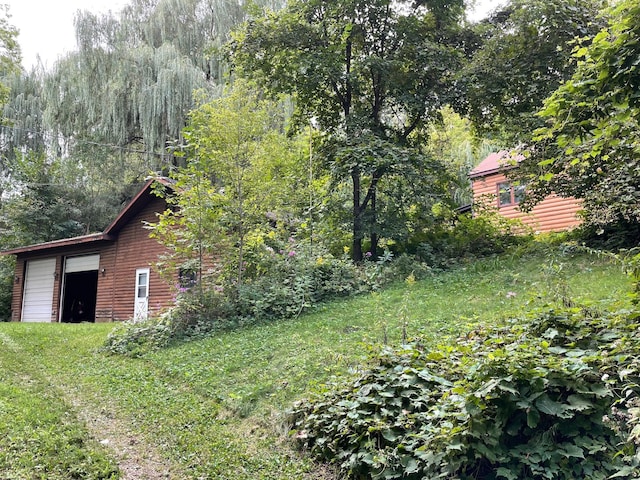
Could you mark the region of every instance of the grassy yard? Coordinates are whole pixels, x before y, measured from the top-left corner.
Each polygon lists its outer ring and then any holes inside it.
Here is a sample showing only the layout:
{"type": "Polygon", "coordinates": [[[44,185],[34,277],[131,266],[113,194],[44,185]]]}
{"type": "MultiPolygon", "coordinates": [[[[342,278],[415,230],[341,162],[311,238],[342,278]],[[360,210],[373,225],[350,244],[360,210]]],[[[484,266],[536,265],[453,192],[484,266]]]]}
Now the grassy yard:
{"type": "Polygon", "coordinates": [[[384,342],[399,344],[404,336],[421,338],[426,344],[444,342],[482,322],[494,322],[551,301],[558,294],[569,292],[573,297],[592,304],[612,300],[624,302],[630,283],[619,267],[594,256],[568,256],[558,253],[552,255],[510,256],[478,261],[420,282],[399,284],[382,292],[321,306],[301,318],[248,328],[182,344],[138,358],[111,357],[96,351],[114,325],[0,324],[0,479],[187,478],[199,479],[332,479],[331,471],[290,449],[282,413],[293,401],[317,389],[333,375],[350,374],[365,362],[370,346],[384,342]]]}

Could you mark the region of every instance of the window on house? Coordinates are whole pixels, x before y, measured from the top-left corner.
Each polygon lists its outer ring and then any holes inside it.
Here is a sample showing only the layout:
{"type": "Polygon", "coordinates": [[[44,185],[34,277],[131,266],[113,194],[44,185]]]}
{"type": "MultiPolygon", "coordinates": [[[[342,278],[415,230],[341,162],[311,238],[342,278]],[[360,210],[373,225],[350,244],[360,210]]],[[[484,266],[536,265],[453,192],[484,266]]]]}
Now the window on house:
{"type": "Polygon", "coordinates": [[[509,182],[498,183],[498,203],[499,207],[518,204],[524,200],[525,190],[526,190],[525,185],[517,184],[513,184],[509,182]]]}

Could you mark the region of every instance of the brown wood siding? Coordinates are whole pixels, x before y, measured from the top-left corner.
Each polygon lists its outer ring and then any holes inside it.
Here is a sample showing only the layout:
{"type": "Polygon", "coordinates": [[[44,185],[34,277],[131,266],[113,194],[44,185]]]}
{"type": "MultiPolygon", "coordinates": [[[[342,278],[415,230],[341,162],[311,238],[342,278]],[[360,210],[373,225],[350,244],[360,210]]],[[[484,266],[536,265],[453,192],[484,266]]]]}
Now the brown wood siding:
{"type": "Polygon", "coordinates": [[[95,322],[109,322],[114,320],[114,311],[112,303],[112,293],[116,276],[115,262],[116,258],[116,242],[103,248],[100,253],[100,262],[99,267],[96,299],[95,322]]]}
{"type": "Polygon", "coordinates": [[[561,231],[570,229],[580,225],[581,221],[576,215],[581,207],[579,201],[573,198],[563,198],[552,194],[537,205],[528,213],[521,212],[517,205],[498,206],[498,184],[509,181],[502,172],[487,176],[474,179],[472,185],[475,204],[482,203],[487,203],[497,208],[499,213],[506,218],[518,219],[538,232],[561,231]]]}
{"type": "Polygon", "coordinates": [[[14,276],[14,285],[12,293],[11,308],[11,321],[21,321],[23,291],[24,287],[24,282],[26,263],[24,258],[17,257],[14,276]]]}
{"type": "MultiPolygon", "coordinates": [[[[165,201],[153,196],[149,203],[128,222],[119,233],[114,255],[113,287],[111,289],[113,310],[112,319],[121,321],[132,318],[134,312],[135,280],[136,269],[150,267],[149,290],[149,315],[156,313],[172,304],[174,291],[171,286],[161,279],[153,264],[158,261],[158,256],[166,251],[164,247],[154,239],[149,237],[149,230],[144,227],[144,222],[157,222],[156,212],[162,212],[165,208],[165,201]]],[[[177,272],[175,276],[177,282],[177,272]]]]}

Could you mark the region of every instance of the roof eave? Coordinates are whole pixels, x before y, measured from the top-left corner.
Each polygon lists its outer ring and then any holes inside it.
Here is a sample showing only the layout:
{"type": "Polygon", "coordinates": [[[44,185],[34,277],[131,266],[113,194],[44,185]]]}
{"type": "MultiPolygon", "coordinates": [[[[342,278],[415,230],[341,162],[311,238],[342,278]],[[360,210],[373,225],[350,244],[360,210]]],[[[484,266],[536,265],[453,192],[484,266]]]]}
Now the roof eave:
{"type": "Polygon", "coordinates": [[[91,244],[92,243],[104,241],[111,241],[115,240],[115,237],[111,235],[103,233],[98,233],[79,237],[75,237],[47,242],[1,251],[0,254],[5,255],[16,255],[20,254],[38,252],[74,246],[91,244]]]}
{"type": "Polygon", "coordinates": [[[137,208],[139,204],[145,196],[151,194],[151,188],[154,183],[159,183],[167,187],[172,188],[173,185],[170,179],[163,177],[155,177],[148,180],[143,187],[119,214],[109,226],[104,231],[105,234],[116,234],[122,225],[128,221],[132,211],[137,208]]]}
{"type": "Polygon", "coordinates": [[[516,167],[516,165],[504,165],[499,167],[488,170],[473,172],[473,171],[469,173],[469,178],[472,180],[482,177],[490,176],[508,170],[510,170],[516,167]]]}

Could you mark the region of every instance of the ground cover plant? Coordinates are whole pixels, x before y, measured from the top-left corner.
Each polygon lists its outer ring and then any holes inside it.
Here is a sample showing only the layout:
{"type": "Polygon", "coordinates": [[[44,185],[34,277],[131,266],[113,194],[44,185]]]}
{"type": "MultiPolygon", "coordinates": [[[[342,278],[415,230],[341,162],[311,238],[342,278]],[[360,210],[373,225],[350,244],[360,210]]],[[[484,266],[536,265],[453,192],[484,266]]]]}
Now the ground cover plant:
{"type": "Polygon", "coordinates": [[[639,404],[640,312],[634,309],[615,313],[575,306],[545,310],[528,319],[516,318],[504,325],[481,327],[458,338],[453,344],[427,347],[416,343],[396,349],[386,349],[376,355],[376,362],[353,383],[333,387],[315,401],[298,403],[292,414],[296,439],[313,453],[324,460],[336,463],[348,478],[398,479],[402,478],[515,479],[639,478],[640,452],[630,437],[638,435],[628,423],[637,413],[639,404]]]}
{"type": "MultiPolygon", "coordinates": [[[[10,380],[20,388],[32,387],[70,401],[63,402],[71,418],[104,418],[123,427],[118,434],[144,451],[155,452],[162,463],[156,469],[172,478],[250,479],[337,478],[330,468],[293,449],[283,413],[294,402],[327,384],[333,376],[357,376],[368,358],[371,344],[401,345],[403,338],[421,337],[425,347],[445,342],[461,332],[477,330],[479,323],[498,323],[532,304],[540,305],[568,290],[578,300],[590,302],[595,308],[606,299],[624,299],[630,285],[620,267],[596,256],[575,255],[563,249],[528,255],[513,254],[473,262],[420,281],[402,282],[380,292],[318,306],[314,311],[293,319],[251,326],[177,344],[133,358],[99,352],[113,324],[45,325],[7,323],[0,325],[0,361],[4,364],[38,366],[39,376],[16,375],[10,380]]],[[[103,451],[100,442],[112,453],[109,459],[123,469],[115,448],[117,438],[95,430],[79,449],[86,455],[103,451]]],[[[4,459],[0,469],[1,478],[25,478],[24,470],[4,459]]],[[[3,409],[14,408],[15,401],[2,393],[3,409]]],[[[11,422],[8,432],[0,442],[15,434],[11,422]]],[[[9,382],[4,375],[0,383],[4,388],[9,382]]],[[[32,469],[41,461],[34,457],[32,469]]]]}

